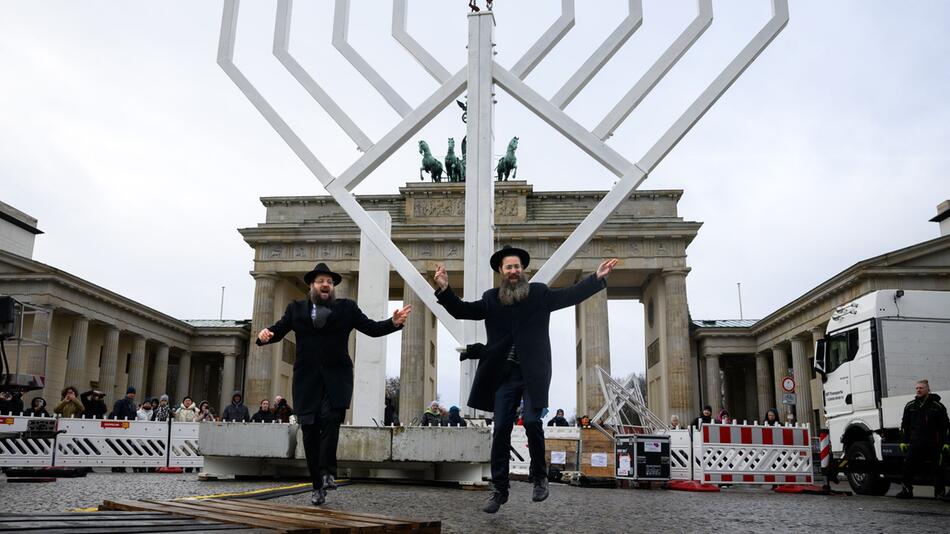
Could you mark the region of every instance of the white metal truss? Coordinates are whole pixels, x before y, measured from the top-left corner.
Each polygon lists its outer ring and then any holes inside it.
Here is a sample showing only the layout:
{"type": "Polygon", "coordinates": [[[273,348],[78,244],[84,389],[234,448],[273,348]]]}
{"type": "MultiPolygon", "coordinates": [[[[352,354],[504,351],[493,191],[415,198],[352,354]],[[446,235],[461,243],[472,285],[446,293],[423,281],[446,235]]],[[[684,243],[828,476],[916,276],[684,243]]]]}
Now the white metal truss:
{"type": "Polygon", "coordinates": [[[614,435],[624,433],[624,427],[632,426],[643,427],[650,433],[668,429],[667,425],[647,407],[642,395],[636,376],[632,374],[625,384],[619,384],[609,373],[599,366],[595,366],[595,371],[605,402],[604,406],[591,418],[591,424],[605,431],[603,424],[610,428],[614,435]],[[637,416],[636,421],[630,418],[625,408],[637,416]]]}
{"type": "MultiPolygon", "coordinates": [[[[771,0],[772,16],[763,27],[638,161],[629,161],[604,142],[708,28],[712,20],[712,0],[697,0],[698,15],[670,46],[640,78],[592,132],[561,110],[576,96],[640,26],[642,19],[641,0],[628,0],[628,15],[549,101],[522,81],[574,26],[574,0],[561,0],[561,15],[514,65],[510,71],[484,58],[491,55],[492,40],[483,38],[476,66],[470,49],[468,67],[452,75],[407,32],[407,0],[394,0],[392,35],[441,86],[414,109],[356,52],[347,40],[349,0],[336,0],[332,43],[402,118],[391,131],[374,144],[348,117],[289,54],[289,31],[292,12],[291,0],[279,0],[273,52],[280,61],[365,153],[335,178],[235,65],[233,56],[239,0],[225,0],[217,62],[320,182],[459,342],[472,339],[436,302],[429,284],[373,221],[352,194],[352,190],[394,152],[464,91],[474,91],[470,84],[486,76],[621,179],[614,186],[534,276],[532,280],[548,283],[556,277],[608,218],[742,74],[788,23],[788,0],[771,0]],[[474,77],[471,69],[481,70],[474,77]]],[[[491,150],[491,134],[468,139],[468,149],[474,154],[491,150]]],[[[474,114],[469,109],[469,128],[477,128],[480,121],[490,121],[490,109],[474,114]]],[[[482,268],[486,258],[466,256],[465,270],[482,268]]],[[[484,221],[479,221],[480,238],[484,238],[484,221]]],[[[479,203],[479,209],[490,209],[479,203]]]]}

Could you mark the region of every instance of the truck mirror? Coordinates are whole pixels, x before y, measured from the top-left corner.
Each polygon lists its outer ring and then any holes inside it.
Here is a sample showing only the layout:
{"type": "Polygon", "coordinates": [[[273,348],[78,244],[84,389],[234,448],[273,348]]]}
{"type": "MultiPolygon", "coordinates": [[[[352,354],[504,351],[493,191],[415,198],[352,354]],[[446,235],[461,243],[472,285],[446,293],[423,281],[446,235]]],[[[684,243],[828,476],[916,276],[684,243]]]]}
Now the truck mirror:
{"type": "Polygon", "coordinates": [[[824,378],[826,375],[826,343],[824,339],[819,339],[816,344],[813,369],[824,378]]]}

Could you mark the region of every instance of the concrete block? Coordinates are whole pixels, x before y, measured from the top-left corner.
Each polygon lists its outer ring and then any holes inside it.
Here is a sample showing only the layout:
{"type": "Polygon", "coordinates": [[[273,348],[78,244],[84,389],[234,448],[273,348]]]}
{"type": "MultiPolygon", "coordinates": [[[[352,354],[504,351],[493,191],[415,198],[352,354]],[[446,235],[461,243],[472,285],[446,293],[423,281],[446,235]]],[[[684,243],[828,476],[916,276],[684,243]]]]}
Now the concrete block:
{"type": "Polygon", "coordinates": [[[491,432],[488,427],[393,427],[392,448],[392,459],[396,461],[449,462],[490,462],[491,432]]]}
{"type": "MultiPolygon", "coordinates": [[[[392,429],[387,427],[341,426],[337,454],[338,461],[386,462],[392,459],[392,429]]],[[[303,432],[298,430],[296,437],[297,444],[295,458],[304,460],[305,454],[303,443],[303,432]]]]}
{"type": "Polygon", "coordinates": [[[201,423],[199,434],[199,452],[205,456],[223,456],[261,458],[293,458],[296,445],[297,424],[273,424],[226,422],[217,423],[201,423]]]}

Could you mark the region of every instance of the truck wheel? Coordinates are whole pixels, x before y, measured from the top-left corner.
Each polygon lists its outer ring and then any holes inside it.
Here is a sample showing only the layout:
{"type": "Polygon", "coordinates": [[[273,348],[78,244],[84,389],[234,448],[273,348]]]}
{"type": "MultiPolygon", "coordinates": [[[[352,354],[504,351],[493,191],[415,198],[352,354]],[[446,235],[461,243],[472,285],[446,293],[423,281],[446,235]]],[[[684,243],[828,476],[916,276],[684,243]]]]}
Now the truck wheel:
{"type": "Polygon", "coordinates": [[[850,445],[846,454],[849,466],[856,464],[862,464],[868,467],[859,472],[849,470],[847,477],[850,485],[856,494],[881,496],[886,494],[891,483],[880,474],[875,472],[879,464],[871,444],[865,441],[859,441],[850,445]]]}

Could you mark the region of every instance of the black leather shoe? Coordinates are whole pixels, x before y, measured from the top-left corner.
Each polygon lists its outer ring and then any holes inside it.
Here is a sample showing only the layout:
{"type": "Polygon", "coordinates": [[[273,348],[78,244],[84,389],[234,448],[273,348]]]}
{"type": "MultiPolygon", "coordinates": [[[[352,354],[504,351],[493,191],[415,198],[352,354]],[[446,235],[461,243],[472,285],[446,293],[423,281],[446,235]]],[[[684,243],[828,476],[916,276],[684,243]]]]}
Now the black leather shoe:
{"type": "Polygon", "coordinates": [[[319,506],[325,503],[327,494],[326,489],[321,488],[321,489],[313,491],[311,500],[311,504],[315,506],[319,506]]]}
{"type": "Polygon", "coordinates": [[[508,492],[497,489],[493,487],[490,490],[489,499],[483,507],[481,511],[488,513],[493,514],[499,511],[500,507],[508,501],[508,492]]]}
{"type": "Polygon", "coordinates": [[[323,478],[323,486],[325,490],[336,490],[338,487],[335,481],[334,476],[329,474],[325,474],[323,478]]]}
{"type": "Polygon", "coordinates": [[[539,478],[534,484],[532,499],[535,502],[540,502],[545,500],[549,496],[548,483],[549,485],[547,478],[539,478]]]}
{"type": "Polygon", "coordinates": [[[901,499],[909,499],[913,498],[913,489],[907,486],[903,486],[900,492],[896,496],[896,498],[901,499]]]}

